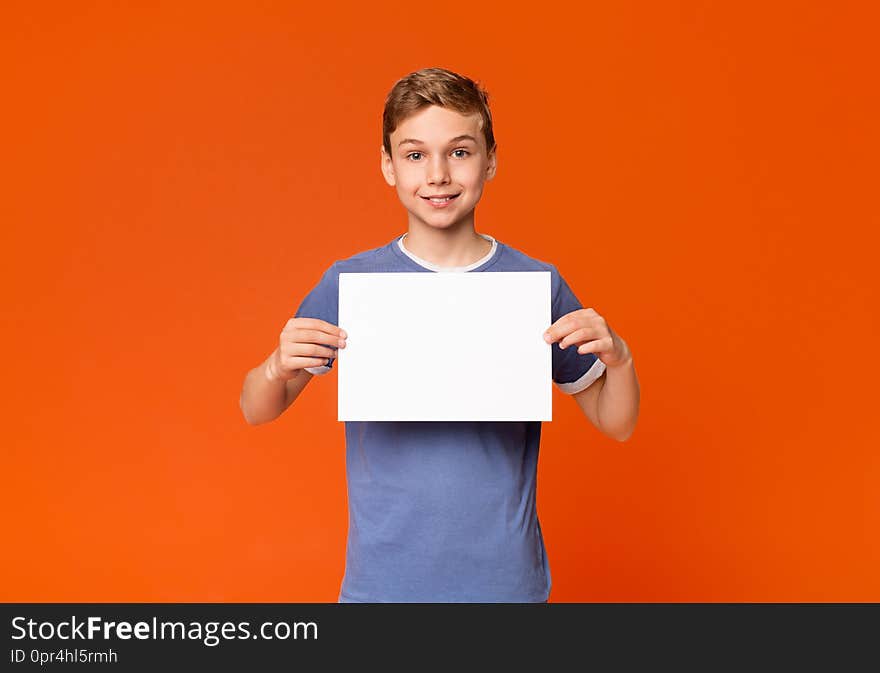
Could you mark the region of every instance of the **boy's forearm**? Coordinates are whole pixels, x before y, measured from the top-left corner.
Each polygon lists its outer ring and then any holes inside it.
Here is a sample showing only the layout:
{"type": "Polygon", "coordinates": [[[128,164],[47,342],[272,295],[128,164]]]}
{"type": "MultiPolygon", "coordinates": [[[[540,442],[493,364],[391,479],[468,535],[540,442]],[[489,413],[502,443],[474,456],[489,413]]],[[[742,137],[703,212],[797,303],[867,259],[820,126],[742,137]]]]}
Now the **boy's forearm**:
{"type": "MultiPolygon", "coordinates": [[[[275,419],[283,413],[292,401],[288,399],[289,392],[287,382],[283,380],[274,379],[269,376],[267,368],[268,363],[274,354],[247,374],[244,382],[240,399],[240,404],[244,417],[249,424],[254,425],[268,422],[275,419]]],[[[308,373],[301,370],[296,380],[298,384],[301,378],[303,386],[309,377],[308,373]]],[[[302,386],[295,386],[297,394],[301,390],[302,386]]]]}
{"type": "Polygon", "coordinates": [[[623,363],[613,367],[606,367],[604,384],[599,394],[597,402],[597,414],[602,432],[623,442],[631,436],[635,428],[639,414],[640,390],[638,381],[631,356],[623,363]]]}

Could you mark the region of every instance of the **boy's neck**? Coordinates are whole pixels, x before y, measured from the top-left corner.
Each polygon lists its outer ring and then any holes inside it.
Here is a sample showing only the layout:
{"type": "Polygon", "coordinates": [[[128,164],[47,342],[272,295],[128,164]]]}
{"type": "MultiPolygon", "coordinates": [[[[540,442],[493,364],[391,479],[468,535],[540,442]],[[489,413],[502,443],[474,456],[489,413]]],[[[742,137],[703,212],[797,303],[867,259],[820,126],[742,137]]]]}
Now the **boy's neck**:
{"type": "Polygon", "coordinates": [[[409,231],[404,236],[402,242],[405,248],[414,255],[439,267],[460,267],[470,265],[486,256],[491,249],[491,242],[476,233],[472,224],[464,227],[441,229],[414,226],[410,223],[409,231]]]}

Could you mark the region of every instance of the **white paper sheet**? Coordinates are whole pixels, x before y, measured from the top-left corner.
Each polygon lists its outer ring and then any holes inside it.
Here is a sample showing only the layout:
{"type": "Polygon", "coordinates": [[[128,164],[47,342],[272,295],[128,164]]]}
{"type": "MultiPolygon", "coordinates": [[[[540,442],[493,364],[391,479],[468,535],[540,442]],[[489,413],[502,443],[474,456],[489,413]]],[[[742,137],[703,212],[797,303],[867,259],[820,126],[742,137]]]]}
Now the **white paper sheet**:
{"type": "Polygon", "coordinates": [[[338,389],[338,421],[552,421],[552,347],[543,340],[543,333],[551,324],[550,272],[413,273],[339,273],[339,326],[348,334],[346,347],[337,351],[338,389]]]}

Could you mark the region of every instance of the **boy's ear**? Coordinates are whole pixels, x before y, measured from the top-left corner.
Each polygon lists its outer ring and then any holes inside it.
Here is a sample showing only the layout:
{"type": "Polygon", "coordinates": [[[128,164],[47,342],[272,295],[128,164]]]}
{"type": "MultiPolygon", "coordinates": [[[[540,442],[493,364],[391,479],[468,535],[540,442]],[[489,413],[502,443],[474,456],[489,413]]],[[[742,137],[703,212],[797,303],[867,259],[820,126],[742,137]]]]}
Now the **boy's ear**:
{"type": "Polygon", "coordinates": [[[380,146],[381,162],[381,169],[386,182],[391,186],[396,186],[396,179],[394,173],[393,163],[391,157],[386,153],[384,145],[380,146]]]}
{"type": "Polygon", "coordinates": [[[497,157],[496,148],[491,151],[488,156],[488,162],[485,179],[490,180],[495,177],[497,166],[497,157]]]}

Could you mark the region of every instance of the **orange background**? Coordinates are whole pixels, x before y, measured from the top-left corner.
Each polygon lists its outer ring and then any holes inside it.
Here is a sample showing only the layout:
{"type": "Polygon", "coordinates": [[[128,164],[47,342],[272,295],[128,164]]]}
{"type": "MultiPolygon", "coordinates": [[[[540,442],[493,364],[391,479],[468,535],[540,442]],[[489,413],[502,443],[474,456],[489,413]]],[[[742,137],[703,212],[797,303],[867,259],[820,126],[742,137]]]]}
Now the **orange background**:
{"type": "Polygon", "coordinates": [[[642,387],[642,414],[634,436],[623,445],[599,435],[568,397],[554,390],[554,421],[544,425],[537,498],[553,574],[551,601],[880,601],[880,438],[874,419],[878,374],[877,333],[878,117],[876,25],[866,3],[573,3],[538,15],[479,4],[447,6],[392,3],[315,9],[295,3],[3,3],[0,27],[3,96],[2,255],[3,328],[2,595],[4,601],[336,601],[343,570],[347,521],[343,425],[336,421],[336,374],[315,380],[297,403],[270,425],[248,427],[238,406],[243,377],[275,348],[281,328],[329,265],[405,232],[406,214],[380,174],[381,113],[385,95],[398,78],[421,67],[443,66],[478,79],[491,93],[500,167],[477,210],[477,230],[558,267],[584,304],[596,308],[631,346],[642,387]]]}

